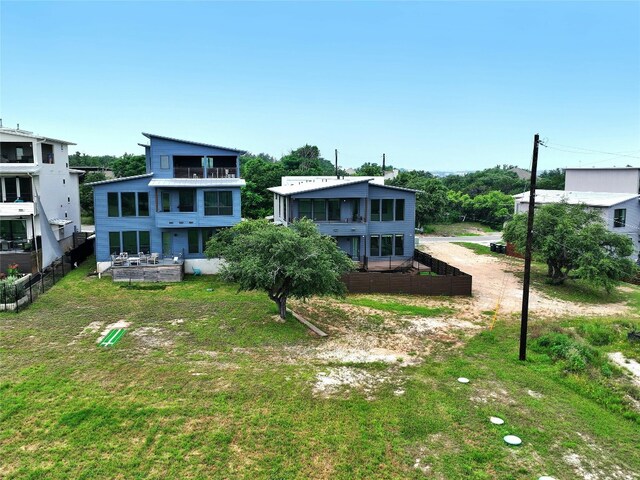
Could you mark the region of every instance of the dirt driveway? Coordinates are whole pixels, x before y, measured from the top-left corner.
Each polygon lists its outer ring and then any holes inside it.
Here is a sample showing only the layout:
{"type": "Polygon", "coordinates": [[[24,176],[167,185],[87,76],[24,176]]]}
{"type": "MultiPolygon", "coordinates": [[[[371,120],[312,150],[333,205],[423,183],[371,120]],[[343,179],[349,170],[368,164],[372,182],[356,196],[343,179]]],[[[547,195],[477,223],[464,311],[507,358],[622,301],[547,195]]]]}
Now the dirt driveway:
{"type": "MultiPolygon", "coordinates": [[[[474,315],[481,315],[483,311],[494,310],[499,301],[499,310],[501,314],[517,313],[521,312],[522,292],[522,281],[511,272],[522,267],[521,264],[487,255],[478,255],[464,247],[450,243],[429,243],[420,247],[437,258],[457,267],[473,276],[473,298],[469,305],[472,311],[466,313],[474,315]]],[[[542,316],[550,317],[568,315],[586,315],[591,316],[624,314],[630,310],[622,304],[589,305],[553,299],[532,288],[530,294],[530,312],[542,316]]]]}

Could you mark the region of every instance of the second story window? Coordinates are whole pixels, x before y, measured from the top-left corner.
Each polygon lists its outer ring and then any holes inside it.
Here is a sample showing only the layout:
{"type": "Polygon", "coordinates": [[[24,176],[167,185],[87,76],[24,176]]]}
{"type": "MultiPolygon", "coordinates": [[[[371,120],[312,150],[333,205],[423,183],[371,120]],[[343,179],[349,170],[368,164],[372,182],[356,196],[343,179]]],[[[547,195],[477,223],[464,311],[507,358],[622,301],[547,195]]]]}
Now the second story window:
{"type": "Polygon", "coordinates": [[[119,201],[119,196],[117,192],[108,192],[107,196],[108,204],[108,217],[116,217],[120,216],[119,201]]]}
{"type": "Polygon", "coordinates": [[[233,196],[231,191],[204,191],[205,216],[224,215],[233,215],[233,196]]]}
{"type": "Polygon", "coordinates": [[[138,216],[149,216],[149,201],[148,192],[138,192],[138,216]]]}
{"type": "Polygon", "coordinates": [[[125,217],[136,216],[136,196],[135,192],[121,192],[121,208],[122,216],[125,217]]]}
{"type": "Polygon", "coordinates": [[[53,145],[45,144],[44,143],[41,145],[42,163],[47,164],[53,164],[54,162],[54,158],[53,145]]]}
{"type": "Polygon", "coordinates": [[[179,190],[179,204],[178,208],[180,212],[195,212],[194,190],[179,190]]]}
{"type": "Polygon", "coordinates": [[[614,212],[614,228],[618,228],[625,227],[626,223],[626,209],[615,209],[614,212]]]}
{"type": "Polygon", "coordinates": [[[371,221],[404,221],[405,215],[405,199],[372,199],[370,203],[371,207],[371,214],[370,212],[371,221]]]}

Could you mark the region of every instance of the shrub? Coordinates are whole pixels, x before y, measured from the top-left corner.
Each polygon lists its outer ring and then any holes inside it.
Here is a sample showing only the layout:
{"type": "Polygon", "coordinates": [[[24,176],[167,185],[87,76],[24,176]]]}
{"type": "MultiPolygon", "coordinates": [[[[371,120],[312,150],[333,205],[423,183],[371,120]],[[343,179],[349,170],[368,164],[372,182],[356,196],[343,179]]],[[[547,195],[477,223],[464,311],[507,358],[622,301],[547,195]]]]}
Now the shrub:
{"type": "Polygon", "coordinates": [[[538,350],[548,353],[554,360],[562,360],[567,371],[576,372],[584,371],[588,365],[597,361],[599,353],[592,348],[563,333],[557,333],[553,332],[542,336],[537,340],[536,345],[538,350]]]}
{"type": "Polygon", "coordinates": [[[578,332],[589,341],[592,345],[599,346],[609,345],[615,341],[617,334],[611,327],[611,326],[600,323],[586,323],[578,326],[578,332]]]}
{"type": "Polygon", "coordinates": [[[0,279],[0,303],[15,303],[17,299],[21,299],[24,295],[24,284],[18,284],[16,289],[16,282],[19,278],[17,277],[10,276],[4,279],[0,279]]]}

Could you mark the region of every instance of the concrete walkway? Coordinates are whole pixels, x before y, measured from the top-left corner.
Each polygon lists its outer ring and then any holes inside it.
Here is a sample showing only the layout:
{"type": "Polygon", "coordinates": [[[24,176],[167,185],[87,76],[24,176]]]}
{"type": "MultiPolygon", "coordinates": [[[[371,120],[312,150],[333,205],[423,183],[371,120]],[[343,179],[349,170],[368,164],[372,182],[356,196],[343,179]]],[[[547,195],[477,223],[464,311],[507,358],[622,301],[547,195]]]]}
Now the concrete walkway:
{"type": "Polygon", "coordinates": [[[475,236],[439,237],[423,235],[416,235],[416,238],[419,238],[420,244],[433,243],[440,243],[467,242],[488,245],[491,243],[497,243],[502,241],[502,234],[499,233],[487,235],[475,236]]]}

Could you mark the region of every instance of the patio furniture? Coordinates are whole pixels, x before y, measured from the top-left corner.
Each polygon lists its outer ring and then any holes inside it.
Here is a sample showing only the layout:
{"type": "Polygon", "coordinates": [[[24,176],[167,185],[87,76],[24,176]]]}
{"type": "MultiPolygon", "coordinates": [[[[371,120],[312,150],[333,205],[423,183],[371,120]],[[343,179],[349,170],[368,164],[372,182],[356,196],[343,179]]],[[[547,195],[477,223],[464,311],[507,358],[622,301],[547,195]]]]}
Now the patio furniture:
{"type": "Polygon", "coordinates": [[[112,255],[114,254],[111,255],[112,261],[112,265],[115,266],[123,266],[124,264],[124,259],[119,255],[112,255]]]}
{"type": "Polygon", "coordinates": [[[201,274],[201,269],[197,268],[194,267],[193,270],[193,275],[196,276],[201,276],[202,272],[201,274]]]}
{"type": "Polygon", "coordinates": [[[158,264],[159,262],[159,254],[157,253],[151,253],[147,260],[149,264],[158,264]]]}
{"type": "Polygon", "coordinates": [[[130,265],[140,265],[140,257],[132,256],[133,257],[128,257],[128,261],[130,265]]]}

